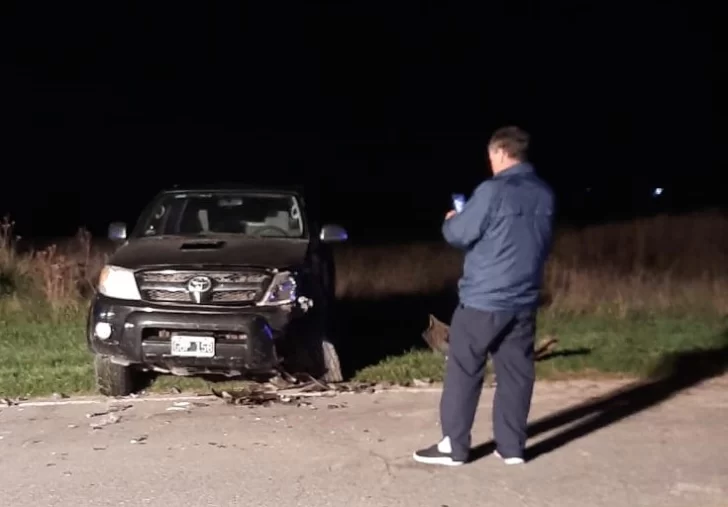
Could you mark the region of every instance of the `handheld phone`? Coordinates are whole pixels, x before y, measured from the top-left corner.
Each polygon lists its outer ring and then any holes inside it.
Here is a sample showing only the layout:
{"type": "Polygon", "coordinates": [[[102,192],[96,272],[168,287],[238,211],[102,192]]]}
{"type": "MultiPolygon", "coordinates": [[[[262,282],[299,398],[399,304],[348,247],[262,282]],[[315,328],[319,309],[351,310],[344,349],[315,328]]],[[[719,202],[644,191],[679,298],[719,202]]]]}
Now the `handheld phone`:
{"type": "Polygon", "coordinates": [[[465,204],[466,199],[464,195],[455,193],[453,194],[452,195],[452,200],[453,208],[457,213],[461,212],[465,204]]]}

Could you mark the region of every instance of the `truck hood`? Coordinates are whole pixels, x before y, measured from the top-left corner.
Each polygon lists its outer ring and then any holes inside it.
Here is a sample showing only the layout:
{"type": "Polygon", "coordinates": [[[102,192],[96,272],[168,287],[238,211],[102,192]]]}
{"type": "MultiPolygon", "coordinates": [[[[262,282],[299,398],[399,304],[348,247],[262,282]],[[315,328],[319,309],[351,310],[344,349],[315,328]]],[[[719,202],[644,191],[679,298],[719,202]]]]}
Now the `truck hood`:
{"type": "Polygon", "coordinates": [[[132,269],[151,267],[174,266],[239,266],[244,265],[271,268],[286,268],[302,263],[305,259],[309,242],[303,239],[257,238],[245,238],[226,236],[214,237],[163,237],[135,239],[120,247],[109,260],[109,264],[132,269]]]}

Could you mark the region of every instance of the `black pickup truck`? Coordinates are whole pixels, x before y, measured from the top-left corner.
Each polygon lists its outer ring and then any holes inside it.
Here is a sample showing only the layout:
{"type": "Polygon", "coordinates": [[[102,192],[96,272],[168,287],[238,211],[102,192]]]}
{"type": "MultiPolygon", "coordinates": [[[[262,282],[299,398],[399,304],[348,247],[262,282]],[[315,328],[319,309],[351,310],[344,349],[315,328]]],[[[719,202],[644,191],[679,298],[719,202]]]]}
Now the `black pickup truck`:
{"type": "Polygon", "coordinates": [[[151,372],[185,376],[204,375],[242,376],[275,374],[282,369],[290,373],[305,372],[330,383],[343,380],[336,349],[329,332],[329,313],[335,294],[335,273],[330,243],[347,240],[347,231],[336,225],[320,226],[308,211],[302,190],[294,189],[235,186],[176,188],[159,193],[143,212],[134,229],[127,235],[126,225],[118,222],[109,225],[109,238],[120,243],[100,275],[97,293],[90,306],[87,325],[87,344],[94,356],[98,390],[109,397],[133,394],[143,377],[151,372]]]}

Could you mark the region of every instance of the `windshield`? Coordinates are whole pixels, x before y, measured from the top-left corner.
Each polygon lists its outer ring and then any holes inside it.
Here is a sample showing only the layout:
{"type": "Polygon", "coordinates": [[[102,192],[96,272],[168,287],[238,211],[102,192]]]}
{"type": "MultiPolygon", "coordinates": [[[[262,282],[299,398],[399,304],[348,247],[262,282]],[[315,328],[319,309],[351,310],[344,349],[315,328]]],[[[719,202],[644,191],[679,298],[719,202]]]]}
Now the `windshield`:
{"type": "Polygon", "coordinates": [[[304,222],[298,201],[294,195],[284,195],[238,192],[226,193],[198,193],[174,194],[165,196],[153,204],[147,215],[142,220],[138,234],[143,237],[150,237],[164,235],[194,235],[239,234],[248,236],[301,238],[304,234],[304,222]]]}

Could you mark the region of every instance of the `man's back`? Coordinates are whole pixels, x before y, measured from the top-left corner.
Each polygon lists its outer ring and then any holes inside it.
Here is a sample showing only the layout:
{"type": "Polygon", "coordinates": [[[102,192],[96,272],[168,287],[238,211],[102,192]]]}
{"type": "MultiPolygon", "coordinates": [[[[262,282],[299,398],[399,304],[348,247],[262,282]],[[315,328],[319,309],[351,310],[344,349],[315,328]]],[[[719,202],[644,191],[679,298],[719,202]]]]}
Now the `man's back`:
{"type": "Polygon", "coordinates": [[[543,269],[552,241],[555,201],[553,193],[549,186],[535,174],[532,166],[527,163],[519,163],[505,170],[483,183],[477,188],[461,213],[446,221],[443,227],[443,233],[447,241],[452,245],[466,250],[464,272],[459,284],[460,300],[464,305],[483,310],[516,310],[537,307],[543,275],[543,269]]]}

